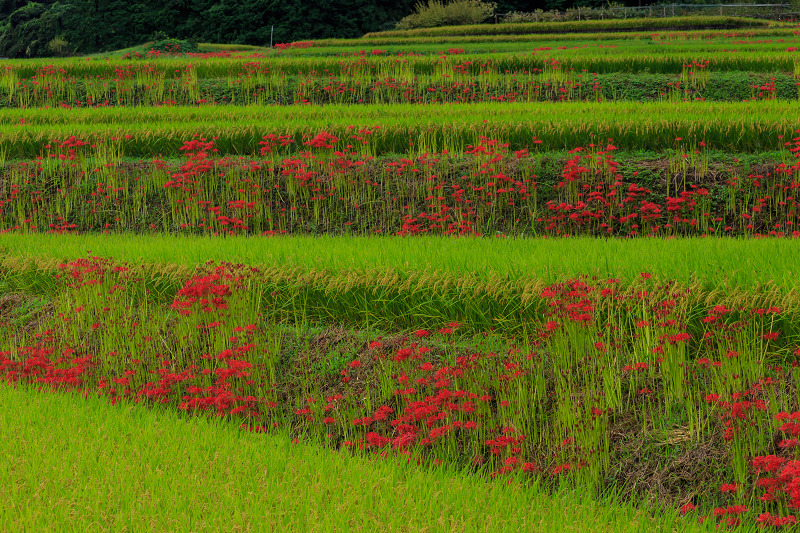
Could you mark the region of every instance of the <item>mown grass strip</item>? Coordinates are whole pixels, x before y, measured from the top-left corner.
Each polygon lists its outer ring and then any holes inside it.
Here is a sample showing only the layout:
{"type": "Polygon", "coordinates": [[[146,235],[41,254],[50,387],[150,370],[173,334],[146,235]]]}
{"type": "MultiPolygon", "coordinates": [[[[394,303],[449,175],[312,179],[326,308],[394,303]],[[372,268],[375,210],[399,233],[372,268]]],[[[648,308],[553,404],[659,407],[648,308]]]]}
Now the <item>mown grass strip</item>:
{"type": "Polygon", "coordinates": [[[549,496],[535,488],[523,490],[487,482],[443,468],[424,471],[389,460],[368,460],[306,444],[291,444],[287,436],[240,433],[234,425],[203,419],[180,419],[166,413],[131,407],[111,408],[104,399],[12,388],[4,384],[0,389],[0,495],[6,503],[0,511],[0,526],[3,530],[92,531],[205,531],[240,530],[319,531],[420,531],[646,531],[683,529],[702,530],[693,523],[683,523],[673,510],[654,517],[632,506],[592,500],[574,490],[549,496]]]}

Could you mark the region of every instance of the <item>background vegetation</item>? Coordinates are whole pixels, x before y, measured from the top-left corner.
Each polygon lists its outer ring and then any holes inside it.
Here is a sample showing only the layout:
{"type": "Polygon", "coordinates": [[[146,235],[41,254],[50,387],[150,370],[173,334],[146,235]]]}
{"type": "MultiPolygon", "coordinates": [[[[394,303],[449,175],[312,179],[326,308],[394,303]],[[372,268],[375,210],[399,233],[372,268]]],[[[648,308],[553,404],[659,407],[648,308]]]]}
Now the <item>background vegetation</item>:
{"type": "MultiPolygon", "coordinates": [[[[424,7],[411,0],[327,0],[323,2],[304,2],[299,0],[172,0],[165,2],[150,0],[131,2],[119,0],[43,0],[36,2],[21,0],[0,0],[0,57],[48,57],[109,51],[128,47],[152,40],[162,40],[169,37],[196,42],[262,45],[312,39],[358,37],[369,32],[394,29],[399,22],[402,29],[466,23],[496,22],[509,13],[538,13],[535,18],[547,11],[571,9],[577,6],[598,8],[608,3],[601,0],[503,0],[491,3],[472,0],[457,2],[433,2],[424,7]]],[[[640,0],[627,0],[613,5],[642,5],[640,0]]]]}

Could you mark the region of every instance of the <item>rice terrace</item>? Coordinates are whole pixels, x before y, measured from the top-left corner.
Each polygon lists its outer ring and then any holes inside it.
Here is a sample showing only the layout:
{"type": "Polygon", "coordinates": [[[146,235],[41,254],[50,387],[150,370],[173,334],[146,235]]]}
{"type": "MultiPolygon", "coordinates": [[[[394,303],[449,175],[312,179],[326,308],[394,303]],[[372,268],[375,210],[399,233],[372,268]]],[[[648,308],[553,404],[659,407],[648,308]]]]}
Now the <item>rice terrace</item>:
{"type": "MultiPolygon", "coordinates": [[[[260,23],[257,37],[231,33],[213,19],[189,27],[127,43],[105,33],[91,42],[77,30],[35,41],[24,28],[72,19],[63,4],[18,2],[0,32],[0,141],[0,531],[796,531],[800,506],[800,22],[800,6],[783,6],[788,15],[689,13],[610,5],[485,17],[475,24],[437,26],[421,21],[425,13],[451,4],[410,5],[387,24],[352,28],[345,38],[314,32],[297,17],[295,34],[260,23]]],[[[79,31],[102,30],[89,18],[79,31]]],[[[477,0],[454,2],[485,10],[477,0]]]]}

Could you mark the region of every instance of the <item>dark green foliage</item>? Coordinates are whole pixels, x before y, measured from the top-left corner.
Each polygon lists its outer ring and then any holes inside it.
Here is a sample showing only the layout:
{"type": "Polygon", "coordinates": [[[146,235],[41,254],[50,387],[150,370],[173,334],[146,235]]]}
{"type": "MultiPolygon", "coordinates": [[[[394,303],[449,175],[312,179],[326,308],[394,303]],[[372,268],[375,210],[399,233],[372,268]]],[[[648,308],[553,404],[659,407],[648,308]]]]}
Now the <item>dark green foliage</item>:
{"type": "MultiPolygon", "coordinates": [[[[63,33],[62,21],[72,8],[68,3],[50,2],[27,2],[19,8],[15,9],[0,23],[3,27],[0,36],[0,56],[11,57],[31,57],[51,55],[48,45],[59,33],[63,33]]],[[[14,8],[20,3],[12,0],[6,0],[0,4],[0,14],[14,8]]]]}
{"type": "Polygon", "coordinates": [[[413,0],[322,0],[315,2],[291,0],[143,0],[132,2],[121,0],[63,0],[59,2],[44,0],[40,3],[17,0],[0,0],[0,55],[8,57],[30,57],[51,55],[46,46],[57,34],[67,41],[71,48],[81,53],[101,52],[129,47],[151,40],[159,32],[172,38],[191,41],[259,45],[269,45],[272,25],[275,43],[335,37],[345,38],[354,37],[392,25],[410,12],[413,6],[413,0]]]}

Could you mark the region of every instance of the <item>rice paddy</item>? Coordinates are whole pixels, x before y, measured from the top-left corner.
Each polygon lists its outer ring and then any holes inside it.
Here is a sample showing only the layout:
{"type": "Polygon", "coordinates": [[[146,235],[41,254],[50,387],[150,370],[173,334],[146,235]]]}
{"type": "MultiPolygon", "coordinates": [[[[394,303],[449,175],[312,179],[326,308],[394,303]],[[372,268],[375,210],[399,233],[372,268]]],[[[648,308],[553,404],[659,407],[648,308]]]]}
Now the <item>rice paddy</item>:
{"type": "Polygon", "coordinates": [[[199,54],[151,53],[146,46],[102,57],[2,62],[0,82],[0,441],[6,442],[0,489],[10,503],[0,514],[3,529],[284,530],[360,529],[469,531],[714,530],[792,529],[800,499],[798,481],[800,354],[798,33],[797,25],[715,17],[469,27],[375,34],[352,40],[284,43],[270,50],[203,45],[199,54]]]}

